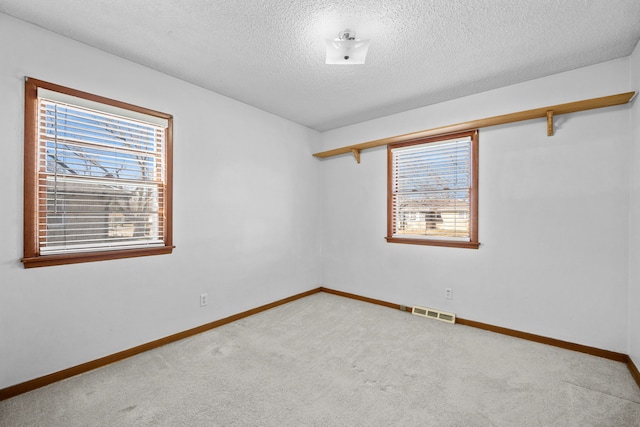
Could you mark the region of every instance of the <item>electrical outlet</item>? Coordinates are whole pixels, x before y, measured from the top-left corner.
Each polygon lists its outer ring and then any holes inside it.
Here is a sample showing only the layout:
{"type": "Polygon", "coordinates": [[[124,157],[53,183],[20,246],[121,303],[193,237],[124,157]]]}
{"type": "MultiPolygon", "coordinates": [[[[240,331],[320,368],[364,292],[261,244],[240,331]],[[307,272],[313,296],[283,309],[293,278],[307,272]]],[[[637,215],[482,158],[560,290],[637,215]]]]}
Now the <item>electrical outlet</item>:
{"type": "Polygon", "coordinates": [[[206,306],[208,302],[208,298],[207,293],[204,293],[200,295],[200,305],[201,307],[206,306]]]}
{"type": "Polygon", "coordinates": [[[452,288],[445,288],[445,298],[448,299],[453,299],[452,288]]]}

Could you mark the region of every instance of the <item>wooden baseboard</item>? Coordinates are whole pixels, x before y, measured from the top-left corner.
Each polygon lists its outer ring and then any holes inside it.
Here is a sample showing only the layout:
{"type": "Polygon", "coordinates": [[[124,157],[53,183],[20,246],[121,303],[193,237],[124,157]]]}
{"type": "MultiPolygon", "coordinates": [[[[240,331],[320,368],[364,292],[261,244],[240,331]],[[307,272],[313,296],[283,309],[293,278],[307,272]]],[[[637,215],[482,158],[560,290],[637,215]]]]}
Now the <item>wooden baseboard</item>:
{"type": "Polygon", "coordinates": [[[514,337],[536,342],[596,356],[624,363],[628,361],[628,356],[625,354],[574,343],[520,331],[466,319],[462,318],[456,318],[456,323],[502,334],[514,337]]]}
{"type": "MultiPolygon", "coordinates": [[[[0,390],[0,401],[22,394],[53,383],[130,357],[159,347],[227,324],[296,300],[319,292],[323,292],[404,311],[411,312],[411,307],[323,287],[319,287],[299,294],[209,323],[110,355],[41,377],[8,387],[0,390]]],[[[456,323],[541,343],[626,363],[634,379],[640,388],[640,373],[637,367],[628,355],[573,343],[474,321],[465,319],[457,318],[456,323]]]]}
{"type": "Polygon", "coordinates": [[[324,292],[348,298],[366,302],[387,307],[411,312],[411,308],[402,305],[371,298],[332,289],[323,287],[319,289],[324,292]]]}
{"type": "MultiPolygon", "coordinates": [[[[569,350],[580,352],[608,359],[627,364],[628,368],[640,388],[640,372],[629,356],[625,354],[583,345],[511,329],[466,319],[457,317],[456,323],[518,338],[545,344],[550,345],[569,350]]],[[[336,295],[405,311],[411,312],[411,307],[385,301],[370,298],[350,293],[322,287],[322,291],[336,295]]]]}
{"type": "Polygon", "coordinates": [[[639,371],[637,366],[636,366],[631,358],[632,357],[628,357],[627,364],[628,368],[639,387],[640,387],[640,371],[639,371]]]}
{"type": "Polygon", "coordinates": [[[36,389],[112,363],[120,361],[130,357],[162,346],[227,324],[293,301],[316,293],[320,292],[322,288],[317,288],[286,298],[237,314],[178,333],[150,342],[113,354],[60,371],[5,388],[0,390],[0,401],[31,391],[36,389]]]}

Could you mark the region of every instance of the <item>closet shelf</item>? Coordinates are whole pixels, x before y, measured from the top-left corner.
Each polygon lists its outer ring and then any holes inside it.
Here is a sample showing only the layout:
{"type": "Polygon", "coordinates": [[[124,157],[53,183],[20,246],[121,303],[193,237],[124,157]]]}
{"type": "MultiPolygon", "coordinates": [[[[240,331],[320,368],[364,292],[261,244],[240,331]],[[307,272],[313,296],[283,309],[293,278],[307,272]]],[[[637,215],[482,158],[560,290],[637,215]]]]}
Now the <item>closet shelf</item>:
{"type": "Polygon", "coordinates": [[[629,103],[635,98],[636,92],[632,91],[608,96],[555,105],[480,119],[434,128],[357,144],[312,154],[316,157],[325,158],[352,153],[359,164],[361,150],[433,136],[482,128],[540,118],[546,118],[547,124],[547,135],[551,137],[554,133],[553,120],[555,116],[565,114],[587,110],[607,107],[629,103]]]}

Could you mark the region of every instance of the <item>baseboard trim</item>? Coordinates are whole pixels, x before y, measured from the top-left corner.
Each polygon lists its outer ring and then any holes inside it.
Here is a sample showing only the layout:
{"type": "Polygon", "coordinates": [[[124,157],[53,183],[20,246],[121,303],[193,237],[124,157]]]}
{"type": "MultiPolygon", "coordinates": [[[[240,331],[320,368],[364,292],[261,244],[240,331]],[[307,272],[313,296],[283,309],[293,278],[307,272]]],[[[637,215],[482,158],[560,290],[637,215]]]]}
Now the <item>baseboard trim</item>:
{"type": "Polygon", "coordinates": [[[252,309],[181,332],[150,342],[116,353],[66,369],[5,388],[0,390],[0,401],[4,400],[92,370],[162,346],[227,324],[253,315],[316,293],[321,292],[322,288],[317,288],[301,293],[252,309]]]}
{"type": "Polygon", "coordinates": [[[640,372],[637,367],[634,363],[630,356],[629,355],[627,362],[627,364],[628,368],[639,387],[640,387],[640,372]]]}
{"type": "Polygon", "coordinates": [[[366,302],[387,307],[411,312],[411,308],[403,306],[402,305],[371,298],[362,296],[333,289],[322,287],[321,286],[320,290],[327,293],[352,299],[366,302]]]}
{"type": "Polygon", "coordinates": [[[480,322],[457,317],[456,323],[506,335],[553,346],[596,356],[624,363],[628,362],[628,356],[625,354],[574,343],[570,342],[529,333],[480,322]]]}
{"type": "MultiPolygon", "coordinates": [[[[144,344],[85,363],[60,371],[5,388],[0,390],[0,401],[34,390],[59,381],[117,362],[136,355],[230,323],[319,292],[324,292],[335,295],[404,311],[411,312],[411,307],[328,288],[320,287],[301,293],[249,310],[144,344]]],[[[537,335],[497,326],[461,318],[456,318],[456,323],[515,337],[584,353],[624,363],[640,388],[640,371],[628,355],[537,335]]]]}
{"type": "MultiPolygon", "coordinates": [[[[632,376],[640,388],[640,372],[629,356],[625,354],[583,345],[515,330],[457,317],[456,323],[518,338],[554,346],[565,349],[593,355],[626,364],[632,376]]],[[[404,311],[411,312],[411,307],[385,301],[366,297],[350,293],[322,287],[321,291],[344,297],[367,302],[391,308],[399,309],[404,311]]]]}

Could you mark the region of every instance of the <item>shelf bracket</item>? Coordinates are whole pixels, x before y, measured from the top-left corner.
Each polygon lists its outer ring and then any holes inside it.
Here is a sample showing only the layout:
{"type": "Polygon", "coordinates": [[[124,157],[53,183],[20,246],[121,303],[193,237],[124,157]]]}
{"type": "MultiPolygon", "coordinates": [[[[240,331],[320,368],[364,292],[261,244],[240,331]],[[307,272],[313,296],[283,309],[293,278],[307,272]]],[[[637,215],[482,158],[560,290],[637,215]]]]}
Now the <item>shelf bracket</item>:
{"type": "Polygon", "coordinates": [[[360,151],[362,150],[353,148],[351,150],[357,163],[360,164],[360,151]]]}
{"type": "Polygon", "coordinates": [[[553,117],[554,113],[553,110],[549,110],[546,112],[547,122],[547,135],[549,136],[553,136],[554,134],[554,126],[553,117]]]}

